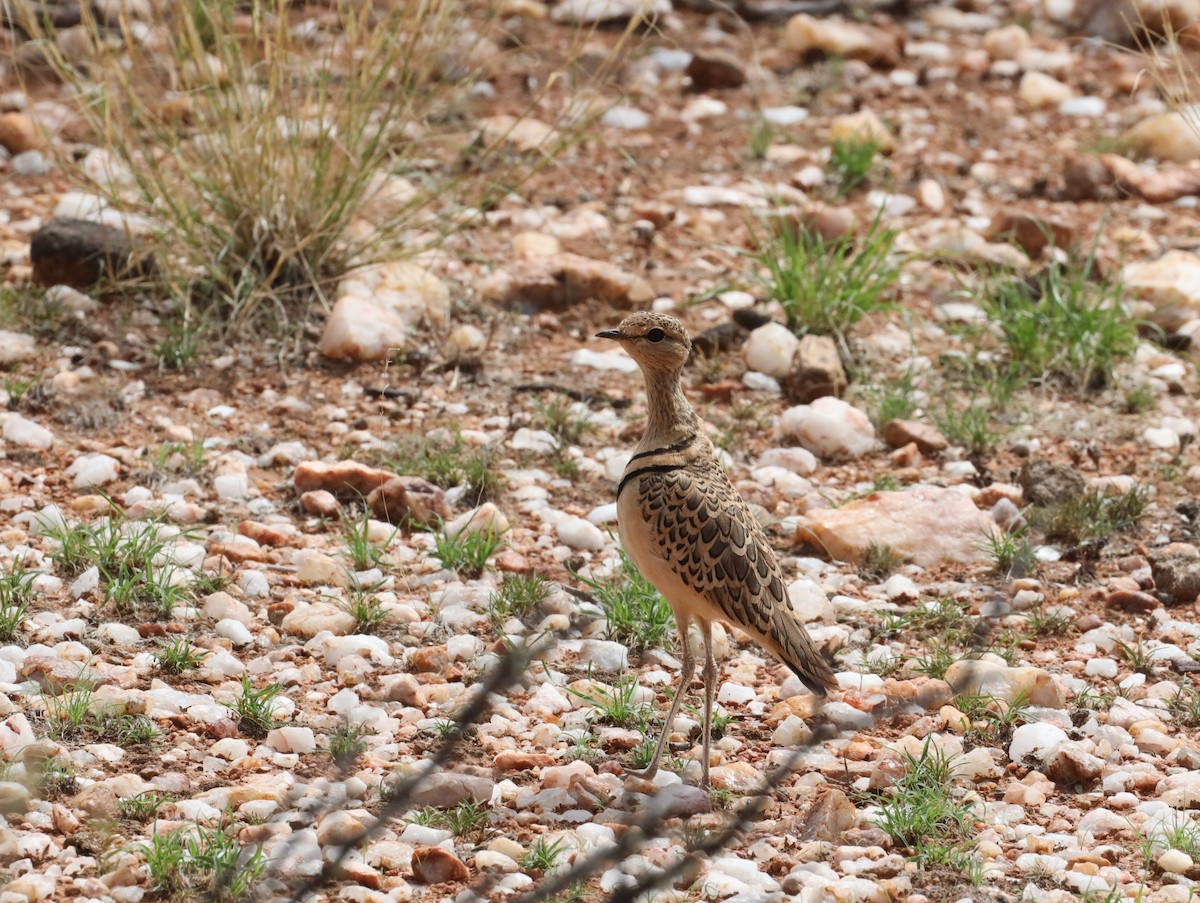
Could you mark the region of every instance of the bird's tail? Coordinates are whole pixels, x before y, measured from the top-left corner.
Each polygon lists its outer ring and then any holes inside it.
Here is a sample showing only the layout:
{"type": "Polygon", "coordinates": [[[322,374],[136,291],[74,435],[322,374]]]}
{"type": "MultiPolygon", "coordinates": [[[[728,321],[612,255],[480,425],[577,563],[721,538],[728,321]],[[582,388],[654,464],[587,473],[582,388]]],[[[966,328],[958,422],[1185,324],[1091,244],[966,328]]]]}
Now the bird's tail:
{"type": "Polygon", "coordinates": [[[789,613],[779,613],[771,625],[772,651],[801,681],[811,692],[820,697],[826,696],[828,691],[838,686],[833,671],[828,661],[821,654],[803,626],[789,613]]]}

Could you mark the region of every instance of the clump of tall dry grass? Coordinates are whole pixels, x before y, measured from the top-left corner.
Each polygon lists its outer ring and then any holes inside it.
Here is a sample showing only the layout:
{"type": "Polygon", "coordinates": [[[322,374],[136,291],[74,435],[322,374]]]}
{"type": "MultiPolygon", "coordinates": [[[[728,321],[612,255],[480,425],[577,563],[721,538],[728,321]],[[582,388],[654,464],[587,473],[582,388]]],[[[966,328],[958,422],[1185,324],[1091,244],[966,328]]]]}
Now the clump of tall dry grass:
{"type": "Polygon", "coordinates": [[[452,117],[493,46],[480,37],[460,0],[422,0],[377,4],[332,0],[321,14],[302,17],[288,0],[158,0],[159,20],[96,19],[89,4],[82,4],[87,53],[68,56],[52,31],[28,15],[25,26],[73,94],[81,114],[109,154],[110,164],[97,184],[109,203],[150,223],[149,237],[172,294],[191,309],[206,311],[215,322],[236,327],[270,314],[285,321],[326,301],[331,285],[353,267],[423,250],[463,219],[446,211],[486,205],[555,153],[573,132],[550,129],[533,157],[496,159],[502,140],[477,141],[466,154],[432,124],[452,117]]]}

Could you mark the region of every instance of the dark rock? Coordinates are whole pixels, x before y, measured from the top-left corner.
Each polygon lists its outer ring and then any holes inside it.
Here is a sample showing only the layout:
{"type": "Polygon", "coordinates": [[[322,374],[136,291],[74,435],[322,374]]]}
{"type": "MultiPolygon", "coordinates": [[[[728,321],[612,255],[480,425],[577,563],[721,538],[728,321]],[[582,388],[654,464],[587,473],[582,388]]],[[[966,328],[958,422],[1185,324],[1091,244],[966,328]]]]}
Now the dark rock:
{"type": "Polygon", "coordinates": [[[1180,544],[1174,544],[1152,558],[1151,563],[1152,574],[1157,591],[1168,595],[1171,601],[1177,604],[1188,604],[1194,602],[1200,594],[1200,555],[1194,547],[1184,547],[1180,544]]]}
{"type": "Polygon", "coordinates": [[[816,335],[804,335],[793,357],[791,372],[780,381],[784,395],[792,404],[806,404],[825,396],[842,397],[848,385],[848,378],[842,363],[836,342],[830,336],[816,335]]]}
{"type": "Polygon", "coordinates": [[[735,322],[744,329],[748,331],[752,331],[773,321],[772,317],[752,308],[741,308],[733,312],[732,317],[735,322]]]}
{"type": "Polygon", "coordinates": [[[446,772],[440,772],[428,776],[421,781],[412,794],[412,803],[417,806],[430,806],[441,809],[451,808],[466,803],[479,803],[490,799],[495,784],[491,779],[478,776],[446,772]]]}
{"type": "Polygon", "coordinates": [[[0,4],[0,22],[4,27],[17,29],[24,33],[23,22],[28,21],[24,17],[27,13],[43,29],[47,24],[57,30],[69,28],[80,24],[82,20],[79,4],[70,0],[59,2],[55,0],[36,0],[27,6],[19,5],[0,4]]]}
{"type": "Polygon", "coordinates": [[[1107,200],[1113,199],[1117,196],[1116,178],[1110,170],[1098,157],[1090,155],[1074,155],[1067,158],[1064,164],[1064,195],[1068,201],[1107,200]]]}
{"type": "Polygon", "coordinates": [[[1147,593],[1129,590],[1117,590],[1108,595],[1105,603],[1107,607],[1117,610],[1141,614],[1147,614],[1160,606],[1159,600],[1152,595],[1147,593]]]}
{"type": "Polygon", "coordinates": [[[694,54],[686,70],[686,74],[691,80],[693,90],[704,91],[738,88],[745,84],[747,76],[744,67],[736,58],[724,53],[713,51],[694,54]]]}
{"type": "Polygon", "coordinates": [[[1014,209],[1002,210],[994,219],[986,236],[989,241],[1012,241],[1033,258],[1039,257],[1048,246],[1069,249],[1076,243],[1076,230],[1065,222],[1014,209]]]}
{"type": "Polygon", "coordinates": [[[730,350],[743,342],[748,333],[737,321],[726,321],[703,331],[692,338],[692,354],[693,358],[699,355],[711,357],[719,353],[730,350]]]}
{"type": "Polygon", "coordinates": [[[129,235],[121,229],[96,222],[71,219],[54,219],[39,229],[32,235],[30,250],[34,281],[42,286],[65,285],[82,290],[90,288],[102,280],[117,280],[147,275],[154,269],[149,261],[135,258],[129,235]]]}
{"type": "Polygon", "coordinates": [[[1086,480],[1073,466],[1056,463],[1043,458],[1030,458],[1023,464],[1017,480],[1024,493],[1024,501],[1031,504],[1042,506],[1050,505],[1067,501],[1083,493],[1086,488],[1086,480]]]}
{"type": "Polygon", "coordinates": [[[433,526],[450,519],[452,512],[442,489],[422,478],[414,476],[397,476],[371,491],[367,497],[367,503],[374,517],[392,524],[404,526],[423,525],[433,526]]]}

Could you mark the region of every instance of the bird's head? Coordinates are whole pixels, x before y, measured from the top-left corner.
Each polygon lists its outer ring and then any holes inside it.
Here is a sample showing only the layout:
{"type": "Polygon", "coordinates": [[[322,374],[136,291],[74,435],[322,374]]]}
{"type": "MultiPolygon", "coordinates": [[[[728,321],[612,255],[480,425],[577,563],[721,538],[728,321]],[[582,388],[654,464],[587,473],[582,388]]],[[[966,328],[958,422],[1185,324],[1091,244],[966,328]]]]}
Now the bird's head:
{"type": "Polygon", "coordinates": [[[678,373],[687,361],[691,351],[691,341],[685,328],[676,318],[667,315],[648,312],[639,312],[626,317],[617,328],[598,332],[595,337],[617,340],[645,372],[655,371],[671,373],[678,373]]]}

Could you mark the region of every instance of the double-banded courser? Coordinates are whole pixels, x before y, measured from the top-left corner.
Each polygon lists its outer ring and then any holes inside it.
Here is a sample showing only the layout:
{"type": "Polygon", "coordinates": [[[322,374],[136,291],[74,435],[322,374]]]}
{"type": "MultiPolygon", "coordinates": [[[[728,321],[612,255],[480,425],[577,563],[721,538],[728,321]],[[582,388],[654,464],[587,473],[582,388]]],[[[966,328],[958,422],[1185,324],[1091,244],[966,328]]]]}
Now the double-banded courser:
{"type": "Polygon", "coordinates": [[[682,390],[680,378],[692,346],[684,326],[672,316],[638,312],[626,318],[618,328],[598,333],[596,337],[617,340],[640,366],[646,383],[649,414],[645,433],[626,468],[618,489],[618,525],[622,544],[639,570],[662,594],[673,610],[683,647],[680,686],[673,699],[652,760],[641,777],[654,777],[682,700],[691,683],[696,665],[687,632],[694,622],[700,629],[705,649],[702,784],[708,786],[712,713],[717,673],[712,646],[711,624],[715,619],[738,626],[793,671],[808,688],[821,697],[835,685],[833,672],[793,613],[780,564],[760,526],[729,479],[682,390]]]}

